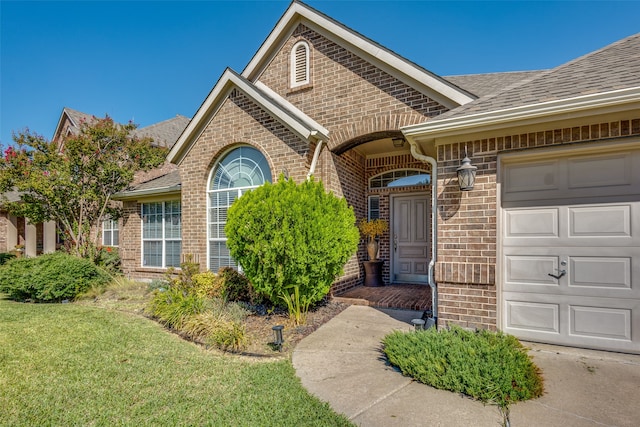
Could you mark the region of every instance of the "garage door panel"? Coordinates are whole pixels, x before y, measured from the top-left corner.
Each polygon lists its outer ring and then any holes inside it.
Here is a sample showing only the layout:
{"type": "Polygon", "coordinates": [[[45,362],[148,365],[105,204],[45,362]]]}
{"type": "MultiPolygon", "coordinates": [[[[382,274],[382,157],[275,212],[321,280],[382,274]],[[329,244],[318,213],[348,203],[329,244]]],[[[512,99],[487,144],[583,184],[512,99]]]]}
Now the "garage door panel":
{"type": "Polygon", "coordinates": [[[574,336],[591,337],[605,339],[611,339],[627,341],[631,341],[632,315],[631,310],[617,307],[613,308],[593,307],[587,306],[569,305],[570,325],[570,329],[569,334],[574,336]]]}
{"type": "Polygon", "coordinates": [[[560,164],[558,160],[547,161],[530,164],[514,165],[507,170],[505,182],[505,192],[508,194],[516,194],[524,192],[539,191],[548,191],[559,190],[560,186],[558,181],[560,173],[560,164]]]}
{"type": "Polygon", "coordinates": [[[546,334],[559,334],[559,318],[560,308],[557,303],[538,303],[524,300],[520,301],[506,301],[506,327],[512,329],[517,329],[523,331],[530,331],[543,332],[546,334]]]}
{"type": "Polygon", "coordinates": [[[547,208],[543,209],[517,210],[511,210],[506,212],[505,231],[505,238],[557,238],[559,235],[558,224],[559,226],[559,210],[556,208],[547,208]]]}
{"type": "Polygon", "coordinates": [[[625,290],[629,291],[632,289],[631,278],[632,273],[631,269],[632,263],[632,259],[628,257],[570,257],[569,264],[571,273],[569,286],[590,288],[592,289],[599,288],[606,291],[615,290],[625,290]]]}
{"type": "Polygon", "coordinates": [[[568,165],[567,169],[568,179],[568,186],[570,189],[602,187],[632,185],[632,152],[618,153],[611,155],[587,156],[568,159],[568,165]]]}
{"type": "Polygon", "coordinates": [[[577,207],[568,207],[569,229],[569,233],[568,237],[600,237],[604,238],[613,237],[631,237],[631,205],[625,205],[611,206],[607,205],[599,206],[577,207]]]}
{"type": "Polygon", "coordinates": [[[608,350],[624,351],[640,353],[640,302],[635,299],[605,299],[588,297],[562,296],[543,294],[513,293],[505,293],[503,307],[504,313],[503,330],[522,339],[527,340],[608,350]]]}
{"type": "Polygon", "coordinates": [[[557,256],[507,256],[505,259],[505,283],[511,285],[534,285],[532,286],[544,285],[557,286],[557,280],[547,274],[557,272],[560,260],[557,256]]]}

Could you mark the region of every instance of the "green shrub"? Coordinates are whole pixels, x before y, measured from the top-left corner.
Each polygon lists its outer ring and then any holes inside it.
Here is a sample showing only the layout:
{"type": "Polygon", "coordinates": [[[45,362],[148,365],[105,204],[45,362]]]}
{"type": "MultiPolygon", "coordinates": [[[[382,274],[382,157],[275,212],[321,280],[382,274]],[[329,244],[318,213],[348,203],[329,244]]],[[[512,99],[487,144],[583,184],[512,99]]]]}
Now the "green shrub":
{"type": "Polygon", "coordinates": [[[193,288],[195,293],[202,297],[211,298],[220,298],[223,292],[223,280],[214,273],[210,271],[206,271],[206,272],[194,274],[192,277],[193,288]]]}
{"type": "Polygon", "coordinates": [[[3,265],[10,260],[16,258],[16,255],[12,253],[0,253],[0,265],[3,265]]]}
{"type": "Polygon", "coordinates": [[[97,252],[95,258],[95,264],[102,268],[106,271],[113,276],[117,276],[122,274],[121,263],[121,259],[119,253],[119,249],[116,247],[101,247],[97,252]]]}
{"type": "Polygon", "coordinates": [[[91,261],[66,254],[61,252],[47,254],[34,258],[20,258],[9,261],[0,271],[0,291],[5,293],[13,300],[31,300],[39,302],[57,302],[67,299],[73,299],[93,287],[104,287],[110,280],[110,276],[94,265],[91,261]]]}
{"type": "Polygon", "coordinates": [[[463,330],[459,327],[454,326],[449,330],[438,331],[434,328],[428,330],[408,333],[396,331],[385,337],[383,341],[385,353],[392,364],[400,368],[403,374],[436,388],[449,390],[467,395],[485,402],[496,404],[502,408],[507,408],[510,403],[534,398],[543,395],[543,382],[538,369],[533,363],[525,349],[517,339],[510,335],[483,330],[475,332],[463,330]]]}
{"type": "Polygon", "coordinates": [[[281,176],[276,184],[267,183],[245,194],[230,206],[225,232],[228,238],[227,244],[233,257],[237,260],[257,292],[266,295],[275,305],[280,301],[286,302],[292,319],[298,324],[304,322],[304,315],[309,305],[320,300],[328,294],[331,284],[342,271],[343,266],[356,251],[359,238],[353,211],[347,204],[345,200],[325,191],[322,183],[309,180],[298,185],[291,180],[286,180],[281,176]]]}
{"type": "Polygon", "coordinates": [[[217,275],[220,280],[223,298],[229,301],[234,301],[253,302],[257,298],[249,281],[245,275],[230,267],[221,267],[218,272],[217,275]]]}
{"type": "Polygon", "coordinates": [[[197,294],[185,291],[179,287],[171,286],[164,291],[156,290],[147,308],[147,312],[154,317],[167,326],[180,330],[190,318],[192,316],[203,312],[205,308],[205,299],[197,294]]]}

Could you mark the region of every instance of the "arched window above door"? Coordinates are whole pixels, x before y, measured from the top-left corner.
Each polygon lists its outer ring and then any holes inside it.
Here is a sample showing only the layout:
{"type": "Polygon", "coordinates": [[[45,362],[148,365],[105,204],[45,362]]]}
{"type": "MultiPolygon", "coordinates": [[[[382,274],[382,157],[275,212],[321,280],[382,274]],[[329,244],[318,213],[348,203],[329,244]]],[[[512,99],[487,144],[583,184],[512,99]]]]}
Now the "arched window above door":
{"type": "Polygon", "coordinates": [[[383,173],[370,178],[369,183],[369,188],[374,189],[394,187],[402,187],[426,185],[430,184],[430,174],[424,170],[412,169],[402,169],[383,173]]]}

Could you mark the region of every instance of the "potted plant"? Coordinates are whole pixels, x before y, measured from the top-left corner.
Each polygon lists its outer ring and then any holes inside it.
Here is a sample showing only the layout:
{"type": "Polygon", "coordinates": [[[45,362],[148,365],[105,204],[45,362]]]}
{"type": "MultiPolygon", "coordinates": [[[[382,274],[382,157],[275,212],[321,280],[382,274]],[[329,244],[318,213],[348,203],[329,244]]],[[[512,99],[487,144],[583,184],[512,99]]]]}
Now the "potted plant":
{"type": "Polygon", "coordinates": [[[362,234],[367,237],[367,250],[369,257],[369,261],[363,262],[365,274],[364,286],[383,286],[382,270],[383,262],[377,258],[379,246],[378,240],[381,235],[388,230],[388,225],[387,221],[381,219],[367,220],[362,219],[359,223],[359,228],[362,234]]]}
{"type": "Polygon", "coordinates": [[[377,257],[379,245],[378,239],[381,235],[388,230],[388,224],[386,220],[380,219],[367,220],[363,219],[359,222],[358,228],[359,227],[361,233],[368,238],[367,243],[367,250],[370,261],[378,261],[377,257]]]}

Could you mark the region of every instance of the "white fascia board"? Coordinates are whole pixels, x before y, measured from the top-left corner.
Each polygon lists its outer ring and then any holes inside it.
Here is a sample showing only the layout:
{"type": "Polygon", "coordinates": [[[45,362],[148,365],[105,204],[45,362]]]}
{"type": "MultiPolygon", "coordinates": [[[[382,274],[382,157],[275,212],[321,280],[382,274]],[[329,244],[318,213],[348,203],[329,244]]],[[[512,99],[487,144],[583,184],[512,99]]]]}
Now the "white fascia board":
{"type": "Polygon", "coordinates": [[[600,112],[595,110],[603,110],[618,107],[628,108],[630,104],[636,103],[640,105],[640,87],[630,88],[534,104],[507,109],[498,110],[447,119],[432,121],[400,128],[404,135],[413,139],[419,140],[425,138],[429,139],[486,130],[492,130],[498,127],[513,126],[525,124],[541,123],[556,120],[561,116],[577,117],[589,115],[600,112]]]}
{"type": "Polygon", "coordinates": [[[329,130],[318,123],[284,98],[260,81],[255,82],[256,87],[273,99],[284,108],[288,110],[293,115],[297,117],[301,121],[305,123],[308,127],[317,131],[323,140],[328,140],[329,134],[329,130]]]}
{"type": "Polygon", "coordinates": [[[242,91],[255,102],[260,105],[275,118],[279,120],[284,125],[303,139],[308,141],[317,129],[312,128],[288,111],[282,106],[275,102],[264,92],[260,90],[255,86],[230,70],[230,80],[242,91]]]}
{"type": "Polygon", "coordinates": [[[303,139],[308,141],[312,137],[316,136],[319,130],[310,127],[292,115],[292,114],[246,80],[231,70],[227,68],[198,111],[167,156],[168,161],[179,164],[195,142],[208,123],[214,116],[232,89],[236,87],[289,129],[303,139]]]}
{"type": "Polygon", "coordinates": [[[435,99],[449,108],[453,108],[473,101],[475,98],[425,71],[417,66],[382,48],[332,20],[298,3],[293,3],[284,15],[243,72],[242,76],[251,80],[257,78],[256,73],[264,62],[264,58],[269,58],[272,51],[277,50],[300,22],[339,45],[345,46],[358,55],[402,81],[424,93],[433,94],[435,99]]]}

